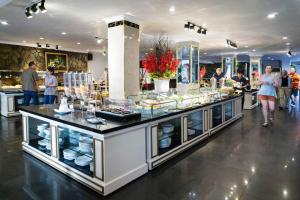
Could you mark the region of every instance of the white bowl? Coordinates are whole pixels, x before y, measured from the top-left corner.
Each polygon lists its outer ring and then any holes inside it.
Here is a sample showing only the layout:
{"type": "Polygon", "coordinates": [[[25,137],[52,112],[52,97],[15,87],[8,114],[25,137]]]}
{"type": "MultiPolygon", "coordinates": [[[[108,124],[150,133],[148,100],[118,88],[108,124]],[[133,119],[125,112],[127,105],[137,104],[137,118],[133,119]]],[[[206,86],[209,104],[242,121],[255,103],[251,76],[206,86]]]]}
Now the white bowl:
{"type": "Polygon", "coordinates": [[[170,124],[165,124],[161,125],[161,126],[163,133],[170,133],[174,131],[174,125],[170,124]]]}
{"type": "Polygon", "coordinates": [[[171,144],[172,139],[169,137],[161,140],[160,140],[159,144],[160,148],[168,148],[171,144]]]}

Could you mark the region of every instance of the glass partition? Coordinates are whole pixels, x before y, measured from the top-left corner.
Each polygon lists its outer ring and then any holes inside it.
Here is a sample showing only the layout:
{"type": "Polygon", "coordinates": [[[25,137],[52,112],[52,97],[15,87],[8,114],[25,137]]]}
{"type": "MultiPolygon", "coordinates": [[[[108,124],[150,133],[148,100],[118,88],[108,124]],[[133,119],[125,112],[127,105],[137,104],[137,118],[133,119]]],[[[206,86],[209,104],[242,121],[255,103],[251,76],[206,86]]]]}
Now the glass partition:
{"type": "Polygon", "coordinates": [[[233,104],[231,100],[230,102],[228,102],[224,104],[225,110],[225,121],[227,121],[231,119],[232,119],[233,115],[233,104]]]}
{"type": "Polygon", "coordinates": [[[221,124],[222,122],[222,105],[220,104],[221,105],[214,106],[212,109],[212,122],[213,128],[221,124]]]}

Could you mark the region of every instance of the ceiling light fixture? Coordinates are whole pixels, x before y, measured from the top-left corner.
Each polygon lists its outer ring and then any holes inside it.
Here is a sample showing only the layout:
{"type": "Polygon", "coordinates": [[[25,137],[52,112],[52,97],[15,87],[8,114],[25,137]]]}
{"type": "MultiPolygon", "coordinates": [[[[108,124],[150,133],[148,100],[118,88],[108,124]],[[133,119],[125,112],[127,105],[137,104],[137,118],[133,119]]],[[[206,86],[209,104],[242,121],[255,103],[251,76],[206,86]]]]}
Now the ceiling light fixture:
{"type": "Polygon", "coordinates": [[[256,49],[251,50],[254,52],[256,52],[256,49]]]}
{"type": "Polygon", "coordinates": [[[50,48],[50,45],[48,44],[44,45],[47,47],[45,48],[50,48]]]}
{"type": "Polygon", "coordinates": [[[46,13],[47,11],[47,9],[45,7],[45,0],[42,0],[40,4],[39,8],[41,12],[42,13],[46,13]]]}
{"type": "Polygon", "coordinates": [[[239,48],[238,47],[236,43],[228,39],[226,39],[226,42],[229,47],[235,49],[239,48]]]}
{"type": "Polygon", "coordinates": [[[287,36],[283,36],[282,38],[283,40],[287,40],[289,38],[287,36]]]}
{"type": "Polygon", "coordinates": [[[65,32],[60,33],[63,35],[64,35],[68,34],[65,32]]]}
{"type": "Polygon", "coordinates": [[[291,45],[291,43],[287,42],[289,43],[286,43],[287,46],[291,45]]]}
{"type": "Polygon", "coordinates": [[[35,43],[38,45],[36,46],[40,48],[41,46],[41,44],[39,43],[35,43]]]}
{"type": "Polygon", "coordinates": [[[37,4],[33,4],[31,7],[32,14],[33,13],[38,14],[39,12],[39,8],[38,10],[37,4]]]}
{"type": "Polygon", "coordinates": [[[286,55],[289,57],[292,57],[293,55],[292,49],[289,49],[289,50],[286,55]]]}
{"type": "Polygon", "coordinates": [[[169,8],[169,12],[172,14],[174,14],[176,10],[175,7],[176,6],[172,6],[169,8]]]}
{"type": "Polygon", "coordinates": [[[25,14],[28,19],[32,18],[32,16],[30,12],[30,8],[28,8],[30,7],[26,8],[25,14]]]}
{"type": "Polygon", "coordinates": [[[201,34],[206,35],[207,31],[207,29],[190,22],[188,22],[184,24],[184,30],[196,31],[197,33],[201,34]]]}
{"type": "Polygon", "coordinates": [[[103,51],[102,55],[103,53],[103,56],[106,56],[106,51],[103,51]]]}
{"type": "Polygon", "coordinates": [[[46,38],[41,37],[38,39],[43,40],[46,38]]]}
{"type": "Polygon", "coordinates": [[[58,44],[57,46],[56,44],[55,49],[58,50],[59,48],[58,44]]]}
{"type": "Polygon", "coordinates": [[[78,42],[75,44],[79,45],[82,43],[78,42]]]}
{"type": "Polygon", "coordinates": [[[28,42],[24,40],[22,42],[24,43],[28,42]]]}
{"type": "Polygon", "coordinates": [[[103,39],[99,37],[94,37],[96,38],[96,42],[99,44],[101,44],[103,41],[103,39]]]}
{"type": "Polygon", "coordinates": [[[278,12],[274,12],[269,14],[268,14],[267,18],[270,19],[274,19],[278,14],[278,12]]]}
{"type": "Polygon", "coordinates": [[[1,24],[3,25],[7,25],[9,24],[5,21],[1,21],[1,24]]]}

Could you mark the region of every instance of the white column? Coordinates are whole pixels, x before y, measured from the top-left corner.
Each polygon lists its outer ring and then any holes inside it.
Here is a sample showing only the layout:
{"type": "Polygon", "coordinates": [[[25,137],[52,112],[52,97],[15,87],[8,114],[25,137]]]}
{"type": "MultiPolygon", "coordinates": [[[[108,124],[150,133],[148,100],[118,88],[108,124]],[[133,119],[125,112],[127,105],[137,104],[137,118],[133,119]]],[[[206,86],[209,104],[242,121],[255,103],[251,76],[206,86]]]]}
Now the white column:
{"type": "Polygon", "coordinates": [[[108,61],[109,83],[109,97],[116,99],[125,99],[129,95],[135,95],[139,93],[140,86],[139,85],[139,25],[133,22],[134,20],[129,16],[120,16],[116,17],[113,17],[105,20],[108,24],[108,61]]]}

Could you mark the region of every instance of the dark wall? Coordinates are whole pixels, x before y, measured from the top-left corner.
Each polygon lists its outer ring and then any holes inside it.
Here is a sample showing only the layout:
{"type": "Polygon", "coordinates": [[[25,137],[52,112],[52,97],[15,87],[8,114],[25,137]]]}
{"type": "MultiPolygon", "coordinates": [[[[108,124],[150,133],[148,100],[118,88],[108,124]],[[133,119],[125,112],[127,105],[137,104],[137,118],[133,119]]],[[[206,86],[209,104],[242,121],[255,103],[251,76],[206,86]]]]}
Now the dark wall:
{"type": "Polygon", "coordinates": [[[38,67],[38,71],[45,71],[46,68],[45,63],[45,52],[63,53],[68,55],[68,61],[69,71],[87,71],[87,53],[81,53],[62,51],[58,50],[54,50],[39,48],[23,46],[14,45],[6,44],[0,44],[0,70],[10,70],[19,71],[27,67],[30,61],[35,61],[38,67]]]}

